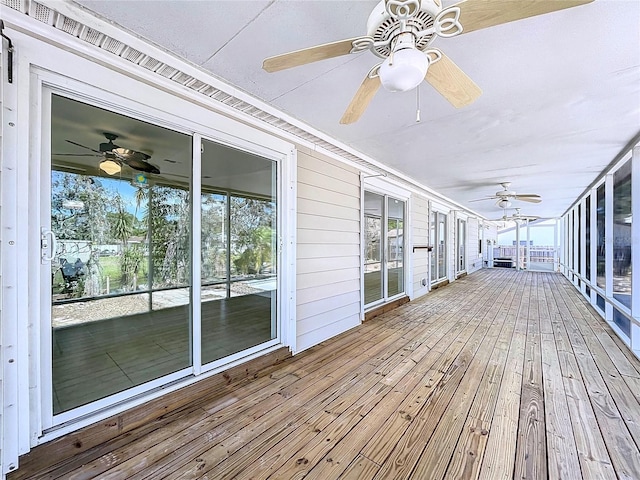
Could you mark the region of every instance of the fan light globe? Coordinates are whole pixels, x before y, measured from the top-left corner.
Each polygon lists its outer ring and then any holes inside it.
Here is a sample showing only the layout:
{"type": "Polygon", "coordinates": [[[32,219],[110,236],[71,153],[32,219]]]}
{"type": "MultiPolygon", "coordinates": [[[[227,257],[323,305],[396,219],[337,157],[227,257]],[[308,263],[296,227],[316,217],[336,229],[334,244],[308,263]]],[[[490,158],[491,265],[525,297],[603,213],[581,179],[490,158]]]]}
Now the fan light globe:
{"type": "Polygon", "coordinates": [[[408,91],[415,88],[424,80],[429,64],[428,56],[422,52],[414,48],[404,48],[395,52],[382,63],[379,70],[379,75],[381,83],[386,90],[393,92],[401,92],[408,91]]]}
{"type": "Polygon", "coordinates": [[[100,161],[99,167],[100,169],[109,175],[114,175],[120,172],[121,170],[121,165],[116,162],[112,160],[108,159],[101,162],[100,161]]]}

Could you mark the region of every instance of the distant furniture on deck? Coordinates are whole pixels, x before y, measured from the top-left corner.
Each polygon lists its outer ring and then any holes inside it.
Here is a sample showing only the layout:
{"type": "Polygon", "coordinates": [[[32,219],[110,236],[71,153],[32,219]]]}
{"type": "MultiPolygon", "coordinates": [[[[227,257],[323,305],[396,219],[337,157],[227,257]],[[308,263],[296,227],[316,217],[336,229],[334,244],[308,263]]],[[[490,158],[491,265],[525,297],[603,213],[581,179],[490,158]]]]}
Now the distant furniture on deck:
{"type": "Polygon", "coordinates": [[[515,266],[515,261],[511,258],[501,257],[497,257],[499,258],[494,258],[493,263],[494,267],[509,268],[514,268],[515,266]]]}

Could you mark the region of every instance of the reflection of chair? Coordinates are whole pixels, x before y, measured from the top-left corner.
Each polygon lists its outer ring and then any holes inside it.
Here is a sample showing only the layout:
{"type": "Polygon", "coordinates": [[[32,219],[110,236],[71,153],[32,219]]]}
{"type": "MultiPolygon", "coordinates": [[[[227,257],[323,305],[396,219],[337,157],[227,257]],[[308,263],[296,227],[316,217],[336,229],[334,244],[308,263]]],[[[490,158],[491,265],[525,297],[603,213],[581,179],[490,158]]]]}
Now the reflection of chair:
{"type": "Polygon", "coordinates": [[[80,278],[85,275],[84,269],[85,265],[78,257],[74,263],[69,262],[66,258],[60,258],[60,269],[65,285],[63,292],[71,292],[77,285],[80,278]]]}

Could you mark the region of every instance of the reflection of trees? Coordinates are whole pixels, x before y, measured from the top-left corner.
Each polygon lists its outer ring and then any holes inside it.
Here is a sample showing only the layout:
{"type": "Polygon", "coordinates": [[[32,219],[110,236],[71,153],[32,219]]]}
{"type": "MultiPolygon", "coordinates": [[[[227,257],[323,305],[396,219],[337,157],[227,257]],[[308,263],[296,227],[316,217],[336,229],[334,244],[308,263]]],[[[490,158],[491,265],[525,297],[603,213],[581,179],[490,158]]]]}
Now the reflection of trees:
{"type": "Polygon", "coordinates": [[[273,202],[259,199],[231,196],[230,201],[231,216],[230,221],[231,249],[231,261],[237,275],[243,275],[260,273],[263,267],[269,266],[274,269],[273,260],[275,225],[275,211],[273,202]]]}
{"type": "Polygon", "coordinates": [[[87,176],[57,171],[53,171],[52,176],[52,192],[51,215],[52,228],[59,240],[84,240],[96,243],[104,243],[109,233],[109,224],[107,219],[110,203],[106,200],[111,197],[110,193],[98,182],[87,176]]]}
{"type": "Polygon", "coordinates": [[[80,255],[75,259],[65,258],[64,253],[60,252],[59,257],[80,265],[77,277],[78,281],[73,283],[73,290],[71,294],[75,296],[94,296],[100,294],[102,287],[101,274],[99,266],[98,252],[95,246],[104,243],[108,238],[110,231],[108,216],[110,212],[110,203],[105,200],[111,195],[99,182],[88,176],[56,171],[52,171],[51,226],[59,240],[73,240],[86,241],[88,251],[83,252],[84,263],[80,259],[80,255]]]}
{"type": "MultiPolygon", "coordinates": [[[[52,176],[52,228],[60,240],[87,242],[87,250],[83,257],[85,274],[73,293],[79,296],[91,297],[104,294],[108,290],[106,277],[110,277],[110,291],[136,291],[139,284],[147,283],[150,289],[191,285],[191,215],[190,194],[188,190],[177,186],[156,185],[131,189],[127,180],[101,179],[70,173],[55,171],[52,176]],[[149,279],[146,283],[138,279],[148,270],[149,279]]],[[[203,280],[216,281],[235,275],[241,276],[275,272],[275,260],[276,210],[274,201],[231,194],[203,194],[201,221],[202,268],[203,280]],[[232,272],[227,272],[228,261],[232,272]]]]}
{"type": "Polygon", "coordinates": [[[153,272],[153,288],[168,286],[188,285],[190,281],[190,215],[189,192],[178,188],[167,186],[154,186],[148,192],[147,208],[143,210],[143,221],[150,225],[151,235],[151,260],[153,272]]]}
{"type": "Polygon", "coordinates": [[[380,252],[380,239],[381,219],[377,217],[365,216],[365,229],[366,261],[380,261],[381,257],[380,252]]]}
{"type": "Polygon", "coordinates": [[[207,193],[202,195],[201,208],[201,251],[202,279],[206,281],[216,281],[226,278],[226,253],[227,251],[225,233],[226,203],[226,196],[219,194],[211,194],[207,193]]]}

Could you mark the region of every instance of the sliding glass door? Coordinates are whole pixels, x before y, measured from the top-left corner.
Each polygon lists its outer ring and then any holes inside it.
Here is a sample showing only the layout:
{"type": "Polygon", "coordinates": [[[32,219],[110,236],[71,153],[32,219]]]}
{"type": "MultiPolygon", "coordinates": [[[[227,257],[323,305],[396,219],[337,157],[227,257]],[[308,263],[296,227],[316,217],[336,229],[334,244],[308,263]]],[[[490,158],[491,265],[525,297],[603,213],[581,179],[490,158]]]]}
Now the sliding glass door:
{"type": "Polygon", "coordinates": [[[404,230],[405,202],[395,198],[371,192],[365,190],[364,236],[365,240],[364,281],[364,298],[365,308],[385,301],[390,298],[401,294],[405,292],[404,249],[404,230]]]}
{"type": "Polygon", "coordinates": [[[278,337],[277,318],[277,163],[273,160],[203,139],[199,151],[193,152],[194,136],[55,94],[50,94],[50,156],[45,167],[50,179],[44,204],[51,216],[42,229],[43,296],[51,306],[43,353],[43,367],[47,372],[51,424],[61,423],[209,368],[277,342],[278,337]],[[193,158],[200,163],[199,185],[193,180],[193,158]],[[194,271],[201,279],[194,282],[194,271]]]}

